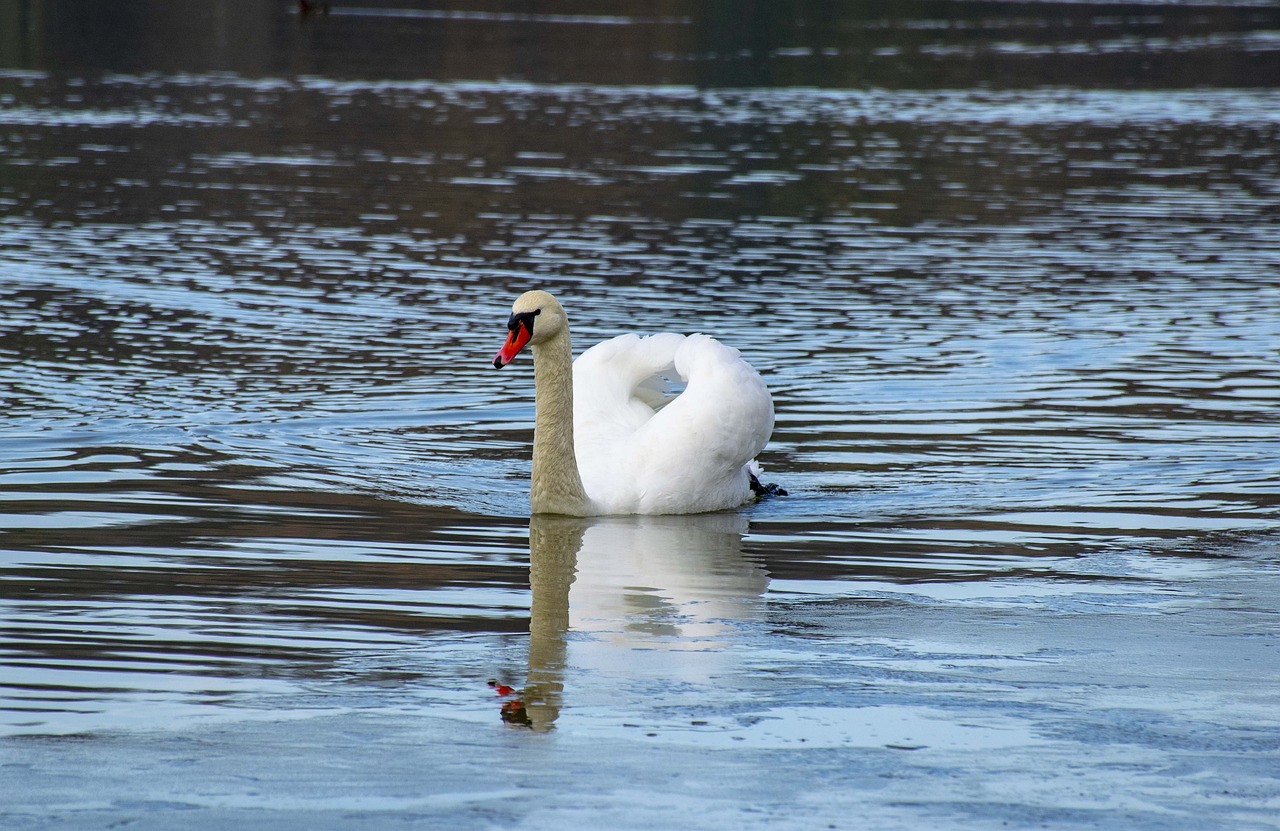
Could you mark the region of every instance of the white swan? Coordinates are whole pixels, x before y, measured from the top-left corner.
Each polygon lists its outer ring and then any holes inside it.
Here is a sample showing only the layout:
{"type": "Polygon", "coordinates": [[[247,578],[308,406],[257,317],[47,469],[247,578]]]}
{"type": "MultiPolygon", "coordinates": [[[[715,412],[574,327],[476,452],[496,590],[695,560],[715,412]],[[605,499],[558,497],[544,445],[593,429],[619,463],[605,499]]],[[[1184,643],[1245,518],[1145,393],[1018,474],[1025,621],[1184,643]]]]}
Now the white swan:
{"type": "Polygon", "coordinates": [[[568,320],[560,303],[546,291],[529,291],[514,302],[507,341],[494,359],[495,368],[506,366],[527,343],[533,345],[536,409],[530,500],[532,512],[584,516],[618,514],[688,514],[741,506],[761,491],[785,492],[759,486],[753,459],[769,441],[774,421],[773,401],[760,375],[732,349],[705,335],[624,335],[598,344],[572,361],[568,320]],[[663,374],[677,376],[687,387],[674,399],[662,387],[663,374]]]}

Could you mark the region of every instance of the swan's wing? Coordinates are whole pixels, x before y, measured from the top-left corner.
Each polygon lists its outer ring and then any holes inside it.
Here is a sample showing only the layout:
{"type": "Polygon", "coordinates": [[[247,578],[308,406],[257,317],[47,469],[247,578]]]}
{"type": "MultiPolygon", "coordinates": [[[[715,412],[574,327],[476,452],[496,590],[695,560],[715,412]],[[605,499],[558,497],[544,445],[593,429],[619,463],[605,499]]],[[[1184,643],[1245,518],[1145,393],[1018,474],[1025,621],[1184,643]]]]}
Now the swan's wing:
{"type": "Polygon", "coordinates": [[[675,334],[662,334],[643,337],[632,334],[620,336],[593,346],[574,361],[574,414],[575,452],[584,486],[593,503],[607,513],[637,513],[637,495],[635,487],[635,435],[670,398],[663,377],[679,378],[675,370],[675,353],[686,337],[675,334]]]}
{"type": "Polygon", "coordinates": [[[773,429],[773,404],[761,377],[734,350],[705,335],[662,334],[643,337],[628,334],[597,345],[580,356],[574,365],[575,441],[580,471],[588,494],[598,503],[640,513],[685,512],[723,508],[745,502],[751,492],[744,468],[766,444],[773,429]],[[665,376],[680,379],[687,387],[672,400],[658,380],[665,376]]]}
{"type": "Polygon", "coordinates": [[[683,486],[672,490],[669,482],[661,488],[686,500],[700,499],[699,494],[731,504],[740,504],[749,498],[750,488],[745,468],[768,443],[774,424],[773,401],[760,375],[740,357],[740,353],[703,334],[687,337],[675,355],[675,369],[687,385],[683,393],[639,428],[635,438],[636,451],[648,460],[638,482],[656,493],[662,476],[678,475],[683,486]]]}
{"type": "Polygon", "coordinates": [[[574,396],[575,436],[591,443],[598,441],[624,442],[670,400],[670,392],[663,380],[664,375],[676,377],[675,354],[686,338],[677,334],[660,334],[643,337],[634,334],[620,336],[593,346],[574,361],[574,396]]]}

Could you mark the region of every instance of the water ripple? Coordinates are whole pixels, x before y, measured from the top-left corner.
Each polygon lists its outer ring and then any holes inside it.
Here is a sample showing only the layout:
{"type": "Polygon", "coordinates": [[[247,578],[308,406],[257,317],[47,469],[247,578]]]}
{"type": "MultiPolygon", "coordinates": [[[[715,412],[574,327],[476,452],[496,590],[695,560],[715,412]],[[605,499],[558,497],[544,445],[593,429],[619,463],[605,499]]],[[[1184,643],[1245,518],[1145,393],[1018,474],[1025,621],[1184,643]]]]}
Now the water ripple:
{"type": "MultiPolygon", "coordinates": [[[[0,603],[4,608],[4,730],[37,731],[116,722],[141,704],[202,713],[208,704],[340,680],[362,656],[439,642],[463,662],[527,629],[529,536],[526,495],[533,400],[528,363],[491,370],[511,297],[537,283],[564,295],[579,346],[628,330],[706,331],[740,348],[774,388],[778,428],[762,462],[792,495],[753,507],[750,529],[685,529],[713,542],[712,573],[748,619],[767,601],[962,599],[993,605],[1039,602],[1163,612],[1190,601],[1186,561],[1212,563],[1278,528],[1280,261],[1271,221],[1280,205],[1280,99],[1273,88],[1102,89],[1043,84],[1021,89],[586,83],[549,80],[397,80],[191,72],[74,74],[0,71],[0,121],[15,138],[1,143],[0,391],[7,427],[0,439],[0,603]]],[[[1090,42],[1096,50],[1271,49],[1265,32],[1233,41],[1090,42]]],[[[783,49],[777,61],[822,60],[822,49],[783,49]]],[[[724,631],[673,600],[707,631],[724,631]]],[[[647,604],[692,590],[681,583],[647,604]]]]}

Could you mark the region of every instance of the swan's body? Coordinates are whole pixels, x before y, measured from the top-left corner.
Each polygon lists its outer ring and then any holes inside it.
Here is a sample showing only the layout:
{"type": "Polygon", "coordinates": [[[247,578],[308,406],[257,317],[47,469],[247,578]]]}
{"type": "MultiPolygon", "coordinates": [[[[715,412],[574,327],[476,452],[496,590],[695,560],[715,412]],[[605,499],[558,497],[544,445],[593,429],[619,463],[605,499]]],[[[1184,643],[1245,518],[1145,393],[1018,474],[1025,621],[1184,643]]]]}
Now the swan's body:
{"type": "Polygon", "coordinates": [[[697,513],[736,507],[754,498],[752,462],[771,436],[774,417],[771,397],[760,375],[732,349],[705,335],[624,335],[596,345],[572,361],[568,323],[560,304],[548,292],[534,291],[522,295],[513,306],[509,339],[494,361],[496,367],[505,366],[526,343],[532,344],[536,394],[536,415],[530,500],[532,512],[576,515],[697,513]],[[663,376],[681,379],[687,388],[673,399],[664,388],[663,376]]]}

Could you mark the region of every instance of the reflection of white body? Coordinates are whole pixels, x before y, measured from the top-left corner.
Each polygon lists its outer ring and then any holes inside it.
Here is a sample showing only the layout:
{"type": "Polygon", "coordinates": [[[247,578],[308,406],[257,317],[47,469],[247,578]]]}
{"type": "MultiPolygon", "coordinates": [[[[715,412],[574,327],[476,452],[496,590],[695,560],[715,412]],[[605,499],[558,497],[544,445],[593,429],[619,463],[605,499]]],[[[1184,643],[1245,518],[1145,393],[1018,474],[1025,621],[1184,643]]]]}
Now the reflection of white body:
{"type": "Polygon", "coordinates": [[[763,610],[762,596],[769,584],[765,570],[742,555],[741,540],[747,529],[747,518],[729,513],[691,516],[627,517],[586,520],[535,515],[530,524],[532,602],[527,702],[534,725],[545,730],[559,714],[561,691],[567,682],[588,698],[587,689],[602,690],[605,697],[626,692],[626,681],[651,681],[658,684],[705,683],[725,668],[734,622],[753,618],[763,610]],[[607,679],[605,685],[572,683],[575,676],[587,680],[607,679]]]}
{"type": "Polygon", "coordinates": [[[494,362],[498,368],[510,362],[526,343],[533,346],[537,410],[530,500],[533,512],[577,515],[698,513],[740,506],[752,498],[749,470],[771,435],[774,417],[771,397],[759,374],[732,349],[705,335],[626,335],[598,344],[573,361],[567,320],[559,303],[547,292],[531,291],[516,299],[509,325],[510,335],[494,362]],[[678,396],[671,395],[664,378],[678,379],[687,386],[678,396]]]}
{"type": "Polygon", "coordinates": [[[572,631],[596,633],[600,642],[623,647],[679,651],[712,649],[733,621],[753,616],[768,582],[765,571],[742,555],[741,540],[747,529],[747,519],[736,515],[716,514],[693,517],[661,517],[601,521],[586,528],[577,560],[577,572],[570,591],[569,623],[572,631]]]}

